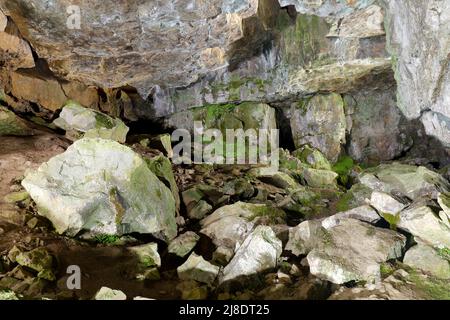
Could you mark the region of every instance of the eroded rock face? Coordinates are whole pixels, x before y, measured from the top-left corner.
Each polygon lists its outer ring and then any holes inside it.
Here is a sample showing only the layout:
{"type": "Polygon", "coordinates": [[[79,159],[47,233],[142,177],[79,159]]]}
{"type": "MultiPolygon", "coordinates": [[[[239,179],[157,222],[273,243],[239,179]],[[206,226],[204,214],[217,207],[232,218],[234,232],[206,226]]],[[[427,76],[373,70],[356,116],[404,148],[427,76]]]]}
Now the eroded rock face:
{"type": "Polygon", "coordinates": [[[394,58],[394,67],[398,84],[398,106],[408,118],[421,118],[428,134],[437,137],[445,146],[450,147],[450,111],[448,107],[450,103],[450,40],[448,36],[450,29],[450,2],[434,0],[428,1],[409,1],[382,0],[387,10],[386,16],[389,50],[394,58]]]}
{"type": "Polygon", "coordinates": [[[298,148],[304,145],[309,145],[319,150],[327,156],[327,158],[334,162],[338,159],[341,151],[341,144],[345,143],[346,126],[346,122],[344,110],[344,104],[341,96],[337,94],[331,94],[327,95],[318,95],[311,98],[292,105],[291,110],[291,125],[294,142],[298,148]]]}
{"type": "Polygon", "coordinates": [[[187,0],[159,1],[150,0],[140,1],[135,0],[118,3],[111,0],[95,3],[91,1],[76,2],[80,9],[80,28],[75,24],[70,24],[75,17],[68,13],[68,7],[74,4],[70,1],[12,1],[0,1],[0,7],[16,21],[21,32],[30,41],[40,57],[46,59],[53,70],[69,79],[75,79],[109,88],[131,85],[139,89],[144,96],[149,95],[152,87],[169,83],[175,86],[185,86],[195,81],[208,71],[226,66],[231,59],[240,60],[249,54],[259,42],[263,41],[267,34],[266,29],[271,24],[272,14],[278,12],[278,3],[274,1],[264,0],[259,8],[257,0],[217,0],[209,1],[187,0]],[[248,41],[243,41],[250,32],[252,33],[248,41]]]}

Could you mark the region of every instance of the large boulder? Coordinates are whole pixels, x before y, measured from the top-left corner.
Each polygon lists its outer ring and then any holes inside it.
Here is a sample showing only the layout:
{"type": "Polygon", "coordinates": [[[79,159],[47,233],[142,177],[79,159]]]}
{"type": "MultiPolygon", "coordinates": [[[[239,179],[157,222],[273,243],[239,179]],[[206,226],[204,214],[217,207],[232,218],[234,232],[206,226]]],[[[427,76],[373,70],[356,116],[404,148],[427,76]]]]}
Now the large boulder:
{"type": "Polygon", "coordinates": [[[406,242],[406,238],[402,235],[390,230],[377,228],[361,221],[352,219],[342,219],[338,225],[320,233],[321,237],[315,241],[314,248],[307,256],[308,263],[312,274],[325,280],[338,284],[343,284],[352,281],[362,281],[375,282],[379,281],[381,277],[380,270],[380,264],[391,259],[395,259],[402,256],[402,250],[406,242]]]}
{"type": "Polygon", "coordinates": [[[266,216],[273,217],[279,215],[284,215],[283,211],[261,204],[255,204],[240,202],[236,203],[231,205],[223,206],[201,221],[202,228],[200,232],[212,239],[213,243],[219,247],[226,247],[234,250],[242,244],[242,243],[251,232],[255,225],[254,219],[266,216]]]}
{"type": "Polygon", "coordinates": [[[77,141],[62,154],[57,156],[40,166],[38,170],[28,173],[22,184],[37,204],[39,213],[50,220],[58,233],[64,233],[71,236],[75,236],[81,231],[88,231],[94,234],[101,234],[120,235],[134,232],[153,235],[163,240],[168,241],[174,238],[177,232],[175,217],[175,201],[170,191],[152,172],[144,160],[129,148],[110,140],[85,138],[77,141]]]}
{"type": "Polygon", "coordinates": [[[415,237],[432,246],[439,248],[450,248],[450,227],[442,220],[435,213],[429,206],[416,206],[403,211],[398,215],[397,222],[398,227],[410,233],[415,237]]]}
{"type": "Polygon", "coordinates": [[[219,281],[223,283],[229,281],[242,279],[244,277],[253,276],[276,267],[282,251],[282,242],[276,236],[270,227],[266,226],[258,226],[245,240],[239,248],[235,255],[228,265],[223,269],[223,275],[219,281]]]}
{"type": "Polygon", "coordinates": [[[450,91],[449,70],[450,57],[449,52],[450,39],[448,35],[450,31],[450,3],[446,1],[433,0],[427,1],[410,1],[382,0],[386,10],[386,20],[388,49],[393,57],[394,66],[398,87],[398,106],[408,118],[420,118],[428,134],[437,137],[448,149],[450,145],[450,110],[448,106],[450,102],[450,91]]]}
{"type": "Polygon", "coordinates": [[[115,119],[95,110],[86,108],[73,101],[69,101],[63,108],[59,116],[54,122],[55,125],[60,128],[66,130],[66,135],[70,138],[75,138],[75,139],[83,137],[90,138],[97,138],[109,139],[124,143],[129,129],[120,119],[115,119]]]}
{"type": "Polygon", "coordinates": [[[342,97],[337,94],[330,94],[326,95],[317,95],[311,98],[292,105],[291,112],[291,125],[294,143],[298,147],[308,144],[324,153],[329,160],[336,162],[341,152],[341,145],[346,141],[346,120],[344,110],[344,105],[342,97]]]}
{"type": "Polygon", "coordinates": [[[392,164],[385,164],[367,170],[361,174],[359,179],[362,184],[373,190],[388,193],[393,192],[411,199],[416,199],[422,197],[429,197],[436,199],[439,193],[450,190],[450,185],[448,181],[440,175],[424,167],[419,167],[394,163],[392,164]]]}
{"type": "Polygon", "coordinates": [[[429,246],[421,244],[418,244],[407,251],[403,260],[404,263],[414,268],[422,270],[442,279],[450,279],[450,262],[448,256],[446,260],[441,254],[440,256],[438,251],[429,246]]]}

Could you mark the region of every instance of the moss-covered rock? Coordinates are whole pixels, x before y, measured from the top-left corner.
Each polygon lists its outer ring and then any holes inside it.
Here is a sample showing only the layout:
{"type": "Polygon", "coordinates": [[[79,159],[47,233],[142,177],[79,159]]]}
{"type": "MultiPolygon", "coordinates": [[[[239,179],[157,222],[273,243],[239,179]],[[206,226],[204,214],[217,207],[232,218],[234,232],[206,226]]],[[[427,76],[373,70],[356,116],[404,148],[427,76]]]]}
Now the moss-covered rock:
{"type": "Polygon", "coordinates": [[[84,137],[89,138],[98,138],[109,139],[124,143],[129,129],[120,119],[116,119],[94,110],[86,108],[74,101],[67,102],[59,116],[60,117],[53,122],[56,126],[67,131],[67,136],[74,140],[84,137]]]}
{"type": "Polygon", "coordinates": [[[13,112],[2,106],[0,106],[0,136],[10,135],[15,136],[25,136],[34,135],[33,131],[26,123],[26,122],[14,114],[13,112]]]}
{"type": "Polygon", "coordinates": [[[31,269],[37,272],[37,276],[40,278],[52,281],[56,279],[53,269],[54,267],[54,259],[52,255],[44,248],[38,248],[28,252],[20,252],[15,258],[16,262],[20,265],[31,269]]]}

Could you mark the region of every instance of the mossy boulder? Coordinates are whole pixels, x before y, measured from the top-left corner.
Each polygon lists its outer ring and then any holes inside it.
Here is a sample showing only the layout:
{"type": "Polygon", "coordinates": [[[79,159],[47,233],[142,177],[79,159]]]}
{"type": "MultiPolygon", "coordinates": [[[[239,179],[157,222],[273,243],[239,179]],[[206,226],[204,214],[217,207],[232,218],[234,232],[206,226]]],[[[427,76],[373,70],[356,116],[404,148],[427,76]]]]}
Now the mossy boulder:
{"type": "Polygon", "coordinates": [[[15,258],[16,262],[20,265],[31,269],[37,272],[37,276],[42,279],[53,281],[56,279],[53,269],[54,267],[54,259],[52,255],[44,248],[38,248],[28,252],[20,252],[15,258]]]}
{"type": "Polygon", "coordinates": [[[86,108],[74,101],[69,101],[63,108],[58,119],[53,122],[58,127],[66,131],[68,137],[74,140],[84,137],[89,138],[98,138],[109,139],[124,143],[129,129],[120,119],[116,119],[97,111],[86,108]]]}
{"type": "Polygon", "coordinates": [[[33,130],[26,124],[26,122],[14,114],[13,112],[2,106],[0,106],[0,136],[12,135],[13,136],[28,136],[34,134],[33,130]]]}
{"type": "Polygon", "coordinates": [[[291,105],[291,127],[295,146],[299,148],[306,144],[319,150],[332,162],[336,162],[341,152],[341,145],[345,143],[346,139],[346,122],[343,99],[339,94],[319,94],[291,105]]]}
{"type": "Polygon", "coordinates": [[[58,155],[42,165],[38,169],[27,174],[22,184],[36,203],[40,214],[48,218],[53,224],[58,233],[64,233],[72,237],[83,231],[87,231],[94,236],[99,234],[116,235],[121,235],[133,233],[150,234],[165,241],[173,239],[177,233],[177,227],[175,218],[176,206],[174,198],[169,188],[165,186],[149,168],[148,164],[137,154],[129,148],[111,140],[85,138],[77,141],[62,154],[58,155]]]}

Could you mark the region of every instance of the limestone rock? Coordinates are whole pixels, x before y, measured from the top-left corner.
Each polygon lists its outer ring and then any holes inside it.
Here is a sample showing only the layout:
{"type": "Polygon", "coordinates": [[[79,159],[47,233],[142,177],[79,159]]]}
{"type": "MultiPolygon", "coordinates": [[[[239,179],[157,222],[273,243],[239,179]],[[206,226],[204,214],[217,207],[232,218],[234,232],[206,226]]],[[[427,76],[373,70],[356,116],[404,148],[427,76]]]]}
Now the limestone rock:
{"type": "Polygon", "coordinates": [[[158,252],[158,247],[157,243],[148,243],[150,244],[139,245],[141,246],[129,247],[128,250],[138,259],[138,263],[140,267],[144,268],[157,267],[161,267],[161,259],[158,252]]]}
{"type": "Polygon", "coordinates": [[[331,165],[324,155],[320,151],[309,146],[307,144],[301,148],[294,151],[292,155],[311,167],[311,168],[321,170],[330,170],[332,169],[331,165]]]}
{"type": "Polygon", "coordinates": [[[86,137],[87,138],[98,138],[109,139],[124,143],[129,129],[121,120],[112,118],[102,113],[84,107],[73,101],[69,101],[63,108],[58,119],[54,121],[54,125],[69,132],[78,132],[79,134],[78,138],[86,137]]]}
{"type": "Polygon", "coordinates": [[[343,284],[352,281],[361,281],[376,282],[380,281],[380,264],[391,259],[399,258],[402,254],[402,250],[406,242],[406,238],[399,234],[390,230],[377,228],[366,223],[351,219],[347,219],[346,221],[342,220],[340,224],[328,230],[323,234],[321,239],[317,246],[308,254],[307,258],[311,273],[320,278],[338,284],[343,284]]]}
{"type": "Polygon", "coordinates": [[[5,65],[10,67],[14,70],[21,68],[26,69],[35,67],[35,63],[32,51],[30,46],[20,35],[20,33],[17,28],[13,23],[8,23],[7,17],[0,11],[0,59],[5,65]]]}
{"type": "Polygon", "coordinates": [[[220,280],[221,283],[234,280],[238,280],[242,277],[251,276],[275,268],[282,251],[282,243],[275,235],[271,228],[266,226],[258,226],[251,234],[250,233],[237,251],[235,255],[228,265],[223,269],[223,275],[220,280]]]}
{"type": "Polygon", "coordinates": [[[424,242],[437,248],[450,248],[450,227],[439,218],[435,214],[431,208],[426,206],[418,206],[402,211],[399,215],[397,226],[404,230],[405,230],[424,242]]]}
{"type": "Polygon", "coordinates": [[[382,192],[374,191],[372,194],[370,201],[370,204],[382,214],[396,215],[406,207],[406,205],[400,202],[388,194],[382,192]]]}
{"type": "Polygon", "coordinates": [[[381,218],[376,211],[371,207],[367,205],[358,207],[345,212],[341,212],[329,217],[322,220],[321,224],[325,229],[329,229],[335,226],[339,225],[341,220],[350,218],[374,224],[381,220],[381,218]]]}
{"type": "Polygon", "coordinates": [[[222,246],[230,248],[234,250],[236,246],[241,244],[254,227],[254,223],[250,220],[256,216],[257,211],[265,207],[265,205],[261,205],[239,202],[234,204],[225,206],[218,209],[210,215],[201,221],[202,228],[200,232],[211,238],[214,244],[219,247],[222,246]]]}
{"type": "Polygon", "coordinates": [[[122,291],[118,290],[114,290],[107,287],[102,287],[96,294],[94,298],[94,300],[126,300],[127,298],[125,294],[122,291]]]}
{"type": "Polygon", "coordinates": [[[179,257],[183,258],[193,250],[200,238],[197,234],[191,231],[188,231],[180,235],[169,243],[168,250],[169,253],[174,254],[179,257]]]}
{"type": "Polygon", "coordinates": [[[279,7],[277,2],[263,2],[269,7],[265,10],[258,10],[258,2],[246,0],[231,0],[197,1],[193,2],[185,1],[157,2],[146,0],[119,4],[109,1],[100,5],[87,0],[77,3],[80,9],[81,25],[76,24],[76,9],[72,16],[67,14],[66,9],[73,3],[65,0],[57,4],[46,1],[1,0],[0,6],[17,24],[22,33],[37,51],[38,56],[48,61],[51,68],[67,78],[98,84],[105,88],[115,88],[130,85],[138,89],[146,99],[152,89],[170,83],[175,87],[187,86],[202,77],[209,71],[225,67],[232,61],[240,61],[252,55],[254,46],[260,46],[267,37],[267,31],[279,7]],[[52,27],[39,23],[50,16],[52,27]]]}
{"type": "Polygon", "coordinates": [[[146,158],[145,160],[148,164],[149,168],[166,186],[170,188],[173,197],[175,201],[177,212],[179,211],[181,202],[179,194],[179,190],[176,182],[172,167],[171,161],[163,155],[159,155],[150,159],[146,158]]]}
{"type": "Polygon", "coordinates": [[[44,248],[38,248],[28,252],[20,252],[15,258],[16,262],[20,265],[34,270],[39,273],[36,275],[40,278],[52,281],[56,279],[55,275],[53,271],[53,263],[54,263],[52,255],[44,248]]]}
{"type": "Polygon", "coordinates": [[[0,301],[17,300],[19,300],[19,298],[14,292],[7,290],[0,290],[0,301]]]}
{"type": "Polygon", "coordinates": [[[0,136],[4,135],[8,135],[27,136],[33,134],[33,130],[28,126],[27,126],[26,122],[19,118],[14,113],[10,111],[6,108],[0,105],[0,136]]]}
{"type": "Polygon", "coordinates": [[[442,279],[450,279],[450,262],[439,255],[437,251],[431,247],[422,244],[418,244],[407,251],[403,260],[404,263],[414,268],[422,270],[442,279]]]}
{"type": "Polygon", "coordinates": [[[450,190],[450,184],[440,175],[424,167],[418,167],[396,163],[391,164],[384,164],[366,171],[361,174],[359,179],[361,183],[373,190],[388,193],[395,192],[411,199],[415,199],[427,196],[436,199],[439,193],[444,191],[450,190]]]}
{"type": "Polygon", "coordinates": [[[214,265],[203,259],[203,257],[199,256],[194,253],[192,253],[184,264],[177,268],[178,277],[182,280],[193,280],[208,284],[212,284],[218,276],[220,268],[214,265]]]}
{"type": "Polygon", "coordinates": [[[290,228],[289,233],[289,240],[286,245],[285,250],[292,252],[295,256],[305,255],[311,251],[317,244],[322,234],[323,236],[326,232],[322,227],[321,221],[309,220],[301,223],[298,226],[290,228]]]}
{"type": "Polygon", "coordinates": [[[77,235],[81,231],[89,231],[94,234],[122,235],[134,232],[151,234],[165,241],[169,241],[175,237],[177,232],[175,217],[175,202],[169,189],[152,173],[143,159],[129,148],[110,140],[85,138],[75,142],[66,152],[53,158],[48,162],[43,164],[38,170],[30,172],[21,183],[37,204],[39,213],[47,218],[52,222],[58,233],[65,233],[71,236],[77,235]]]}
{"type": "Polygon", "coordinates": [[[421,2],[411,1],[382,0],[386,10],[386,24],[388,39],[388,50],[395,59],[393,59],[398,87],[398,106],[409,119],[420,118],[424,124],[427,134],[434,136],[442,142],[446,147],[450,147],[449,141],[450,133],[450,111],[448,107],[450,99],[450,82],[448,78],[450,56],[448,50],[450,43],[448,35],[450,28],[450,2],[434,0],[421,2]],[[422,49],[417,51],[417,47],[422,49]]]}
{"type": "Polygon", "coordinates": [[[329,160],[336,163],[341,151],[341,144],[345,143],[346,122],[342,97],[337,94],[331,94],[327,95],[317,95],[311,98],[292,105],[291,111],[292,115],[291,121],[291,125],[294,142],[297,147],[308,144],[324,153],[329,160]]]}
{"type": "Polygon", "coordinates": [[[312,169],[307,167],[302,173],[302,177],[306,182],[308,186],[316,188],[329,187],[336,187],[337,183],[338,174],[332,171],[312,169]]]}

